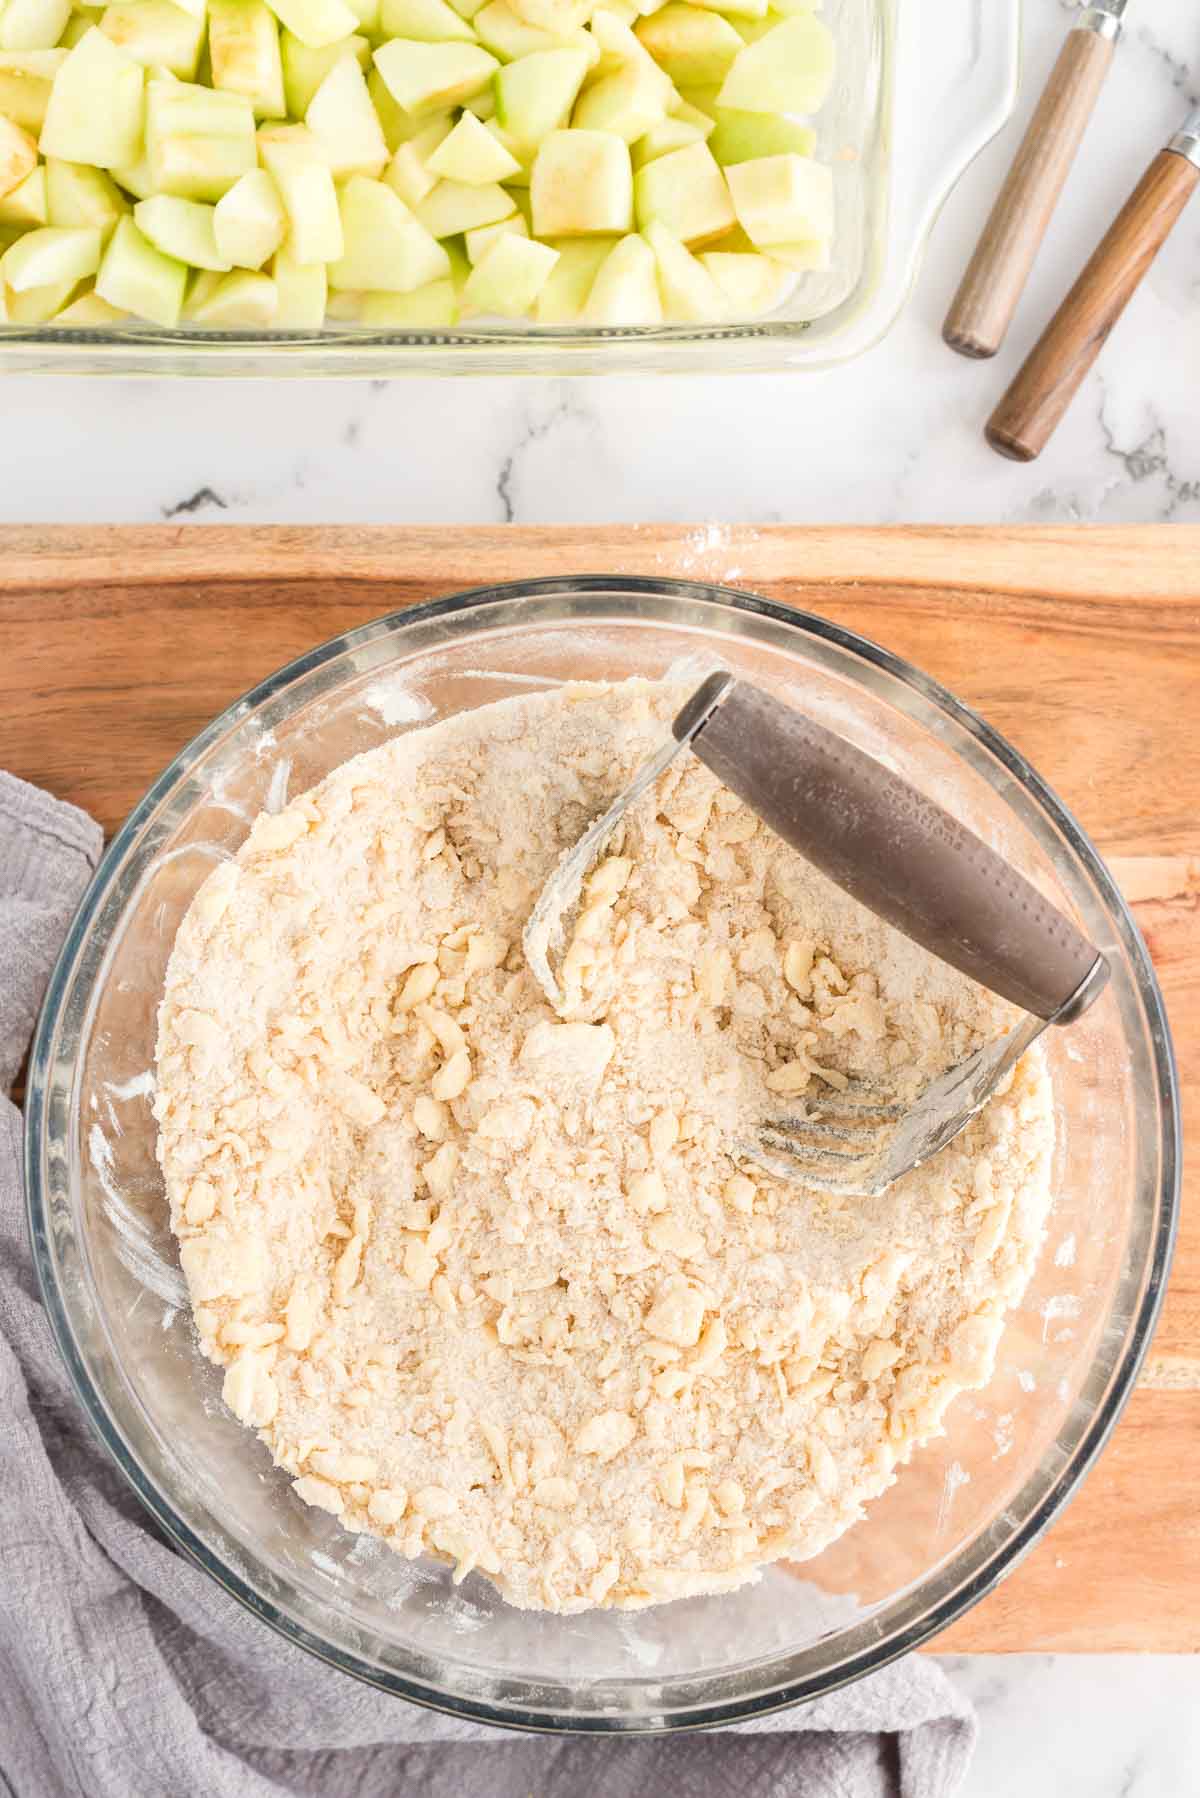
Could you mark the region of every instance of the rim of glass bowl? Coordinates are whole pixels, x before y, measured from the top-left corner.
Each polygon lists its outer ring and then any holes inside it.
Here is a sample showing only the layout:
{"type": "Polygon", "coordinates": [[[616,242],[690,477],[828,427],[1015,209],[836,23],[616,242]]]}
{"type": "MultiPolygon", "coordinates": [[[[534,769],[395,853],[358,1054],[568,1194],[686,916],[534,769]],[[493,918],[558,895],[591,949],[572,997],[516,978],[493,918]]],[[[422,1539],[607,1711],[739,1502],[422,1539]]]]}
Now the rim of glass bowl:
{"type": "Polygon", "coordinates": [[[31,1058],[26,1119],[26,1166],[29,1226],[42,1297],[75,1390],[99,1438],[146,1508],[174,1543],[238,1600],[282,1634],[333,1666],[411,1702],[492,1725],[575,1734],[651,1733],[723,1724],[784,1709],[874,1672],[950,1625],[1017,1565],[1062,1509],[1105,1444],[1135,1383],[1165,1292],[1178,1219],[1181,1147],[1177,1074],[1161,993],[1139,929],[1095,849],[1072,815],[1013,746],[939,684],[871,641],[819,617],[728,587],[661,579],[590,575],[516,582],[469,591],[387,615],[330,640],[286,665],[232,704],[181,751],[135,807],[108,848],[74,919],[49,984],[31,1058]],[[1143,1223],[1139,1266],[1125,1268],[1111,1306],[1129,1310],[1124,1355],[1092,1366],[1085,1388],[1094,1406],[1083,1424],[1067,1422],[1006,1510],[1021,1517],[1001,1543],[986,1529],[941,1566],[838,1636],[838,1655],[822,1654],[831,1639],[735,1670],[658,1682],[631,1676],[618,1690],[639,1693],[636,1706],[570,1712],[578,1694],[547,1681],[534,1681],[499,1675],[487,1700],[472,1692],[440,1690],[410,1670],[402,1674],[314,1634],[313,1627],[231,1568],[177,1513],[117,1424],[91,1370],[60,1289],[58,1232],[73,1242],[75,1230],[66,1203],[52,1221],[49,1119],[67,1116],[69,1142],[76,1139],[75,1049],[91,1009],[90,981],[67,1022],[76,1032],[65,1077],[56,1045],[94,921],[114,882],[150,864],[157,848],[138,839],[203,754],[230,729],[286,693],[319,693],[323,669],[374,642],[432,626],[431,648],[448,625],[470,633],[515,624],[553,626],[618,617],[738,636],[772,625],[776,648],[794,634],[822,664],[845,675],[848,655],[860,682],[948,743],[1044,841],[1052,833],[1065,844],[1111,921],[1132,970],[1135,1008],[1152,1061],[1162,1137],[1139,1167],[1134,1217],[1143,1223]],[[733,1688],[749,1674],[755,1683],[745,1694],[733,1688]]]}

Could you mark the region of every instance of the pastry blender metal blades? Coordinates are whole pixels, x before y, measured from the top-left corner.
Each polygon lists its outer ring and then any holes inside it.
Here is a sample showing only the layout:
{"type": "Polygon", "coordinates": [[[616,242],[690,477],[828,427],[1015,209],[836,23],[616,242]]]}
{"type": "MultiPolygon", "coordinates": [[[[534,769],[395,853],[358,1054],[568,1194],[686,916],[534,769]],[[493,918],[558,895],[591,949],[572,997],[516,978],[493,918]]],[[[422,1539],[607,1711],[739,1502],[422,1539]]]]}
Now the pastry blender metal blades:
{"type": "Polygon", "coordinates": [[[877,1195],[957,1137],[1044,1029],[1077,1021],[1103,991],[1110,973],[1106,959],[1073,924],[978,836],[878,760],[751,684],[719,672],[705,680],[674,719],[671,739],[560,862],[539,897],[523,935],[526,957],[552,1004],[561,1012],[569,1003],[551,958],[562,954],[565,922],[579,904],[585,880],[626,815],[680,753],[690,750],[781,837],[853,897],[913,941],[1026,1012],[1008,1032],[928,1084],[913,1101],[897,1087],[849,1076],[844,1089],[828,1088],[765,1114],[743,1149],[746,1158],[783,1177],[838,1194],[877,1195]]]}

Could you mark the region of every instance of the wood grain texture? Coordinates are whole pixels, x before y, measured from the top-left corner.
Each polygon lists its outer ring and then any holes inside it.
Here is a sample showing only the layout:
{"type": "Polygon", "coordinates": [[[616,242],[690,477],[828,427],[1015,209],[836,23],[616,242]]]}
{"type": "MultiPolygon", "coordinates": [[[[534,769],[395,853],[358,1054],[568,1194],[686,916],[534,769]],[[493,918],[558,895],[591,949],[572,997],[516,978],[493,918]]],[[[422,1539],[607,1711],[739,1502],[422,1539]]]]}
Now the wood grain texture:
{"type": "Polygon", "coordinates": [[[1045,447],[1200,182],[1200,169],[1184,156],[1166,149],[1154,160],[997,407],[986,428],[987,441],[1002,455],[1021,462],[1035,459],[1045,447]]]}
{"type": "Polygon", "coordinates": [[[1091,29],[1076,27],[1068,35],[946,319],[943,333],[946,343],[960,354],[977,359],[995,356],[1006,336],[1112,64],[1115,48],[1113,40],[1091,29]]]}
{"type": "MultiPolygon", "coordinates": [[[[1189,1140],[1200,1140],[1200,529],[974,531],[970,530],[615,529],[325,530],[165,527],[142,530],[0,529],[0,764],[90,809],[111,831],[171,757],[229,700],[304,649],[383,612],[492,580],[589,572],[635,573],[727,582],[818,613],[886,644],[975,705],[1028,756],[1073,809],[1107,858],[1134,908],[1161,977],[1174,1027],[1189,1140]]],[[[1188,1169],[1178,1258],[1162,1322],[1140,1391],[1078,1498],[1020,1569],[936,1644],[952,1650],[1200,1650],[1200,1202],[1200,1176],[1188,1169]]]]}

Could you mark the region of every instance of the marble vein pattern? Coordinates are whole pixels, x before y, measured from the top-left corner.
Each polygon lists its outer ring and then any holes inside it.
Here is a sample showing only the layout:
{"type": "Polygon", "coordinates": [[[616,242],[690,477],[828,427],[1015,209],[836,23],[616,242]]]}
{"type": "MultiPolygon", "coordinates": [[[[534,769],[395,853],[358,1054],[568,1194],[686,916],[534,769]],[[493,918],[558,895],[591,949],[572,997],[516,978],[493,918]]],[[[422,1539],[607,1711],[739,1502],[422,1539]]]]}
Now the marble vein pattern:
{"type": "Polygon", "coordinates": [[[748,376],[368,382],[186,382],[13,379],[5,385],[6,465],[0,488],[0,522],[626,522],[1128,522],[1200,520],[1200,203],[1184,218],[1048,452],[1032,468],[1009,465],[985,448],[980,429],[995,400],[1127,194],[1200,91],[1200,11],[1180,0],[1131,0],[1127,35],[1009,342],[994,363],[966,364],[941,345],[940,323],[1015,144],[1070,21],[1067,0],[1026,0],[1025,84],[1016,119],[969,171],[940,218],[909,310],[881,346],[854,364],[818,374],[748,376]]]}

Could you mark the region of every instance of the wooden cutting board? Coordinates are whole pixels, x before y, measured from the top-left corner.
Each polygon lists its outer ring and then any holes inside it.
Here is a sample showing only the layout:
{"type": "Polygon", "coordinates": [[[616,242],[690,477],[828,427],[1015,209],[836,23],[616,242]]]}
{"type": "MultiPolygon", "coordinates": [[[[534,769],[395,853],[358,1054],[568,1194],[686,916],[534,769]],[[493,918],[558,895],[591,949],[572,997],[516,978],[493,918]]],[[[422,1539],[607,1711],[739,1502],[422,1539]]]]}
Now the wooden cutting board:
{"type": "MultiPolygon", "coordinates": [[[[1163,982],[1179,1055],[1188,1132],[1200,1135],[1200,529],[829,530],[722,528],[242,529],[195,526],[140,529],[0,529],[0,765],[90,810],[110,832],[176,751],[234,696],[305,649],[380,613],[466,587],[522,576],[596,572],[656,574],[737,584],[817,612],[883,643],[953,689],[1016,743],[1074,810],[1108,859],[1135,909],[1163,982]]],[[[1012,1577],[936,1643],[945,1651],[1200,1651],[1200,1204],[1200,1175],[1189,1172],[1179,1250],[1164,1316],[1140,1389],[1079,1497],[1012,1577]]]]}

